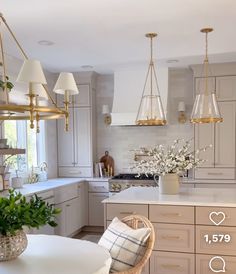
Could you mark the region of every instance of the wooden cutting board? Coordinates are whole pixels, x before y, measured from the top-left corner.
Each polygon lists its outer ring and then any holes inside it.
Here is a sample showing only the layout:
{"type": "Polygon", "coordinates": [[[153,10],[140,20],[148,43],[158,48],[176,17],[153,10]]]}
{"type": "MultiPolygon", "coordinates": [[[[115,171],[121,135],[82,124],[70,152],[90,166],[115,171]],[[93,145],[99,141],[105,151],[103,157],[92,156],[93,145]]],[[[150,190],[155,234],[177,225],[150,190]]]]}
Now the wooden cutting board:
{"type": "Polygon", "coordinates": [[[100,162],[104,164],[105,174],[106,172],[107,176],[114,176],[114,159],[110,156],[108,151],[105,151],[105,155],[100,158],[100,162]]]}

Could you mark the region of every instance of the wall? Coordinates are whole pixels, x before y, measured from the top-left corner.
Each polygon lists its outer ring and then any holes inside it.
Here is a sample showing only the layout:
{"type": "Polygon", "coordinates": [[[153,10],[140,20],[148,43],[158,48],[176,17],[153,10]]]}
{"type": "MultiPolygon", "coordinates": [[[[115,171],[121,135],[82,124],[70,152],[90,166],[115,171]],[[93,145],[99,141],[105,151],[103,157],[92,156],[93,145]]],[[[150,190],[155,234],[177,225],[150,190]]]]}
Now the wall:
{"type": "Polygon", "coordinates": [[[169,143],[178,138],[190,139],[193,138],[193,126],[188,122],[185,124],[179,124],[177,118],[177,112],[178,102],[182,100],[186,102],[188,119],[190,117],[193,100],[192,73],[190,69],[173,69],[169,71],[169,87],[168,110],[167,119],[168,117],[168,125],[163,127],[116,127],[106,126],[103,121],[103,117],[101,114],[103,104],[107,104],[112,109],[113,96],[114,92],[114,79],[112,75],[100,75],[97,79],[96,95],[97,109],[97,160],[104,155],[105,150],[108,150],[115,161],[115,173],[130,172],[130,168],[129,168],[133,161],[133,150],[143,146],[153,146],[156,144],[164,144],[169,143]]]}

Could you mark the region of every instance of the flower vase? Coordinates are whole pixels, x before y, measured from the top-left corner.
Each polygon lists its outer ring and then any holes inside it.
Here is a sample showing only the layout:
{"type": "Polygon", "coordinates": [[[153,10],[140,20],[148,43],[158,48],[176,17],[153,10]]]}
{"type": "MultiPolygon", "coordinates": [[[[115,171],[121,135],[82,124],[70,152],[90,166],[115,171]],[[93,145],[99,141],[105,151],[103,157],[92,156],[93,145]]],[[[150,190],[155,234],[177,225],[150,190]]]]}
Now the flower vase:
{"type": "Polygon", "coordinates": [[[159,188],[159,193],[162,194],[172,195],[180,193],[179,192],[179,176],[175,173],[171,173],[161,176],[159,176],[158,184],[159,188]]]}

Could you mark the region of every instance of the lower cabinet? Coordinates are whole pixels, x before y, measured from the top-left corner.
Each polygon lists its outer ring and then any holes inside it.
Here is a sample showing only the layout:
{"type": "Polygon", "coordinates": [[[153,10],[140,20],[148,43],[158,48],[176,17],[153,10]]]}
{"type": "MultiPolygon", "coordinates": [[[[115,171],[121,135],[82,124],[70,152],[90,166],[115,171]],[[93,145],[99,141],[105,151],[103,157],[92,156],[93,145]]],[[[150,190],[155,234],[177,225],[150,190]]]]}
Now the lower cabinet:
{"type": "Polygon", "coordinates": [[[195,272],[195,258],[194,254],[177,253],[171,252],[165,252],[153,251],[150,261],[150,274],[179,274],[177,273],[186,274],[194,274],[195,272]]]}
{"type": "Polygon", "coordinates": [[[109,195],[108,193],[103,193],[96,192],[92,193],[89,193],[89,225],[92,226],[104,226],[104,209],[102,201],[110,196],[109,195]]]}
{"type": "Polygon", "coordinates": [[[55,207],[60,208],[62,212],[57,216],[56,220],[58,225],[55,229],[55,234],[63,236],[70,236],[77,232],[81,228],[85,225],[87,225],[87,201],[86,194],[87,192],[86,187],[86,183],[82,182],[78,184],[73,184],[63,187],[61,187],[55,190],[55,207]]]}
{"type": "Polygon", "coordinates": [[[57,219],[58,225],[55,229],[56,234],[63,236],[69,236],[71,235],[78,230],[82,226],[81,222],[80,201],[80,197],[78,197],[67,201],[60,204],[57,204],[56,207],[61,209],[61,212],[57,219]]]}

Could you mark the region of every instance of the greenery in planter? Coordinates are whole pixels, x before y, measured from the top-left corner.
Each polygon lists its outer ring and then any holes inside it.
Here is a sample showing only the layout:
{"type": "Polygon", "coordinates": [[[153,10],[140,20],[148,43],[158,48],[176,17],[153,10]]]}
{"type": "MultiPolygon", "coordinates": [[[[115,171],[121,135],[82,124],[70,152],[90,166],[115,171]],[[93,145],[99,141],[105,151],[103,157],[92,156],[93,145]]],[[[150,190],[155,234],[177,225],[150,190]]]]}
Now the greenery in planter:
{"type": "Polygon", "coordinates": [[[9,190],[9,194],[8,197],[0,197],[0,235],[14,235],[17,230],[21,230],[25,226],[32,228],[38,228],[47,224],[53,227],[57,225],[55,221],[55,216],[61,212],[61,210],[56,208],[52,205],[48,204],[35,194],[28,203],[25,197],[21,194],[16,192],[13,190],[9,190]]]}
{"type": "Polygon", "coordinates": [[[8,81],[10,79],[8,78],[10,77],[6,76],[6,82],[2,80],[0,80],[0,87],[4,92],[5,88],[5,86],[7,90],[10,91],[11,91],[11,90],[14,86],[12,82],[8,81]]]}

